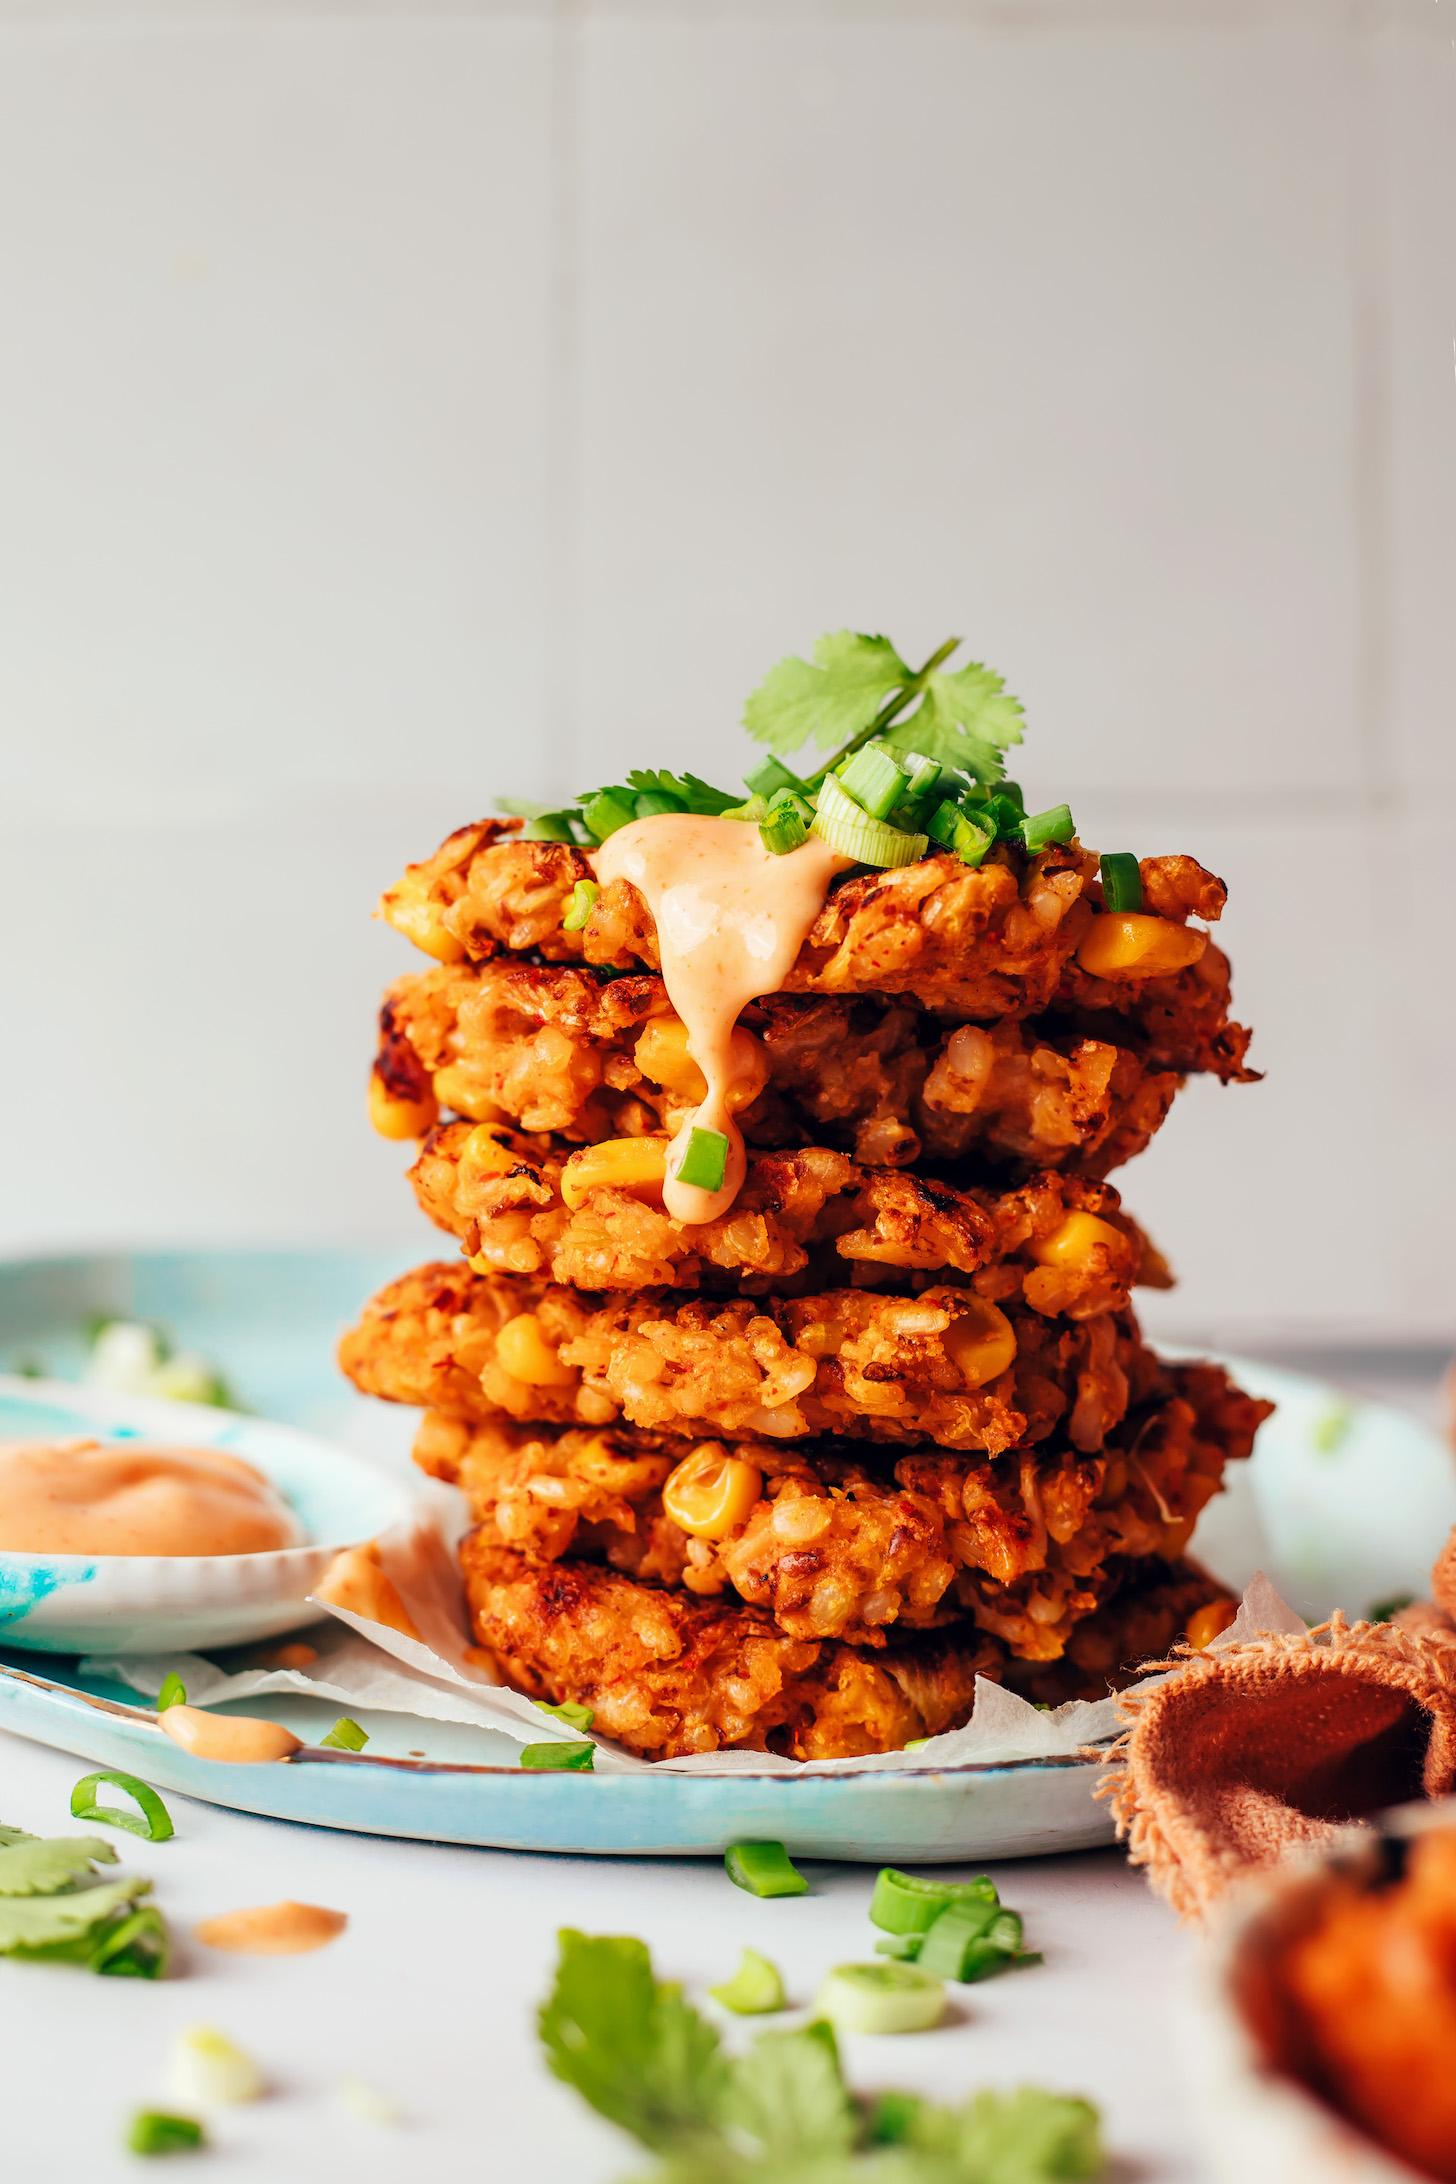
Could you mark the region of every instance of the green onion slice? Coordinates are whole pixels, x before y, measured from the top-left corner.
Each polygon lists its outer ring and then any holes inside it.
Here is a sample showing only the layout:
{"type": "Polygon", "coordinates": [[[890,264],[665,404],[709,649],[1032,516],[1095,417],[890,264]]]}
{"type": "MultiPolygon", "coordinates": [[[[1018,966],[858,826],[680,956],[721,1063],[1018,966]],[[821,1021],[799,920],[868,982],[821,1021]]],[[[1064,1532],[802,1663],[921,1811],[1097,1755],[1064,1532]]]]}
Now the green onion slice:
{"type": "Polygon", "coordinates": [[[712,1998],[734,2013],[748,2015],[776,2012],[784,2008],[786,1997],[782,1978],[776,1966],[757,1951],[745,1947],[737,1969],[731,1979],[707,1990],[712,1998]]]}
{"type": "Polygon", "coordinates": [[[943,846],[949,847],[953,841],[956,829],[961,819],[962,807],[953,799],[946,799],[939,803],[925,821],[925,829],[930,839],[943,846]]]}
{"type": "Polygon", "coordinates": [[[538,1709],[560,1720],[573,1728],[583,1731],[589,1730],[593,1725],[594,1711],[591,1707],[575,1702],[569,1701],[556,1704],[536,1700],[538,1709]]]}
{"type": "Polygon", "coordinates": [[[368,1733],[351,1717],[340,1717],[319,1741],[321,1747],[347,1750],[357,1752],[363,1749],[369,1741],[368,1733]]]}
{"type": "Polygon", "coordinates": [[[180,1676],[175,1672],[169,1671],[162,1681],[156,1700],[156,1711],[160,1713],[175,1705],[187,1703],[186,1687],[180,1676]]]}
{"type": "Polygon", "coordinates": [[[906,774],[892,754],[881,746],[867,742],[844,763],[839,775],[845,794],[873,819],[884,820],[907,793],[908,785],[906,774]]]}
{"type": "Polygon", "coordinates": [[[519,1766],[528,1771],[593,1771],[595,1746],[589,1742],[551,1741],[524,1745],[519,1752],[519,1766]]]}
{"type": "Polygon", "coordinates": [[[682,1184],[714,1193],[723,1187],[728,1153],[728,1141],[725,1135],[716,1131],[695,1127],[690,1132],[686,1149],[677,1172],[677,1180],[682,1184]]]}
{"type": "Polygon", "coordinates": [[[562,919],[562,929],[571,932],[579,931],[584,927],[594,907],[600,892],[598,883],[592,880],[580,879],[575,883],[570,903],[562,919]]]}
{"type": "Polygon", "coordinates": [[[786,789],[802,791],[803,782],[776,758],[769,756],[745,775],[745,784],[751,794],[760,796],[771,801],[776,793],[786,789]]]}
{"type": "Polygon", "coordinates": [[[1035,853],[1051,845],[1069,842],[1075,837],[1075,824],[1069,806],[1064,803],[1037,814],[1024,817],[1021,829],[1023,842],[1028,852],[1035,853]]]}
{"type": "Polygon", "coordinates": [[[1138,859],[1130,853],[1104,853],[1099,861],[1105,907],[1112,912],[1136,912],[1142,908],[1143,894],[1138,859]]]}
{"type": "Polygon", "coordinates": [[[87,1960],[90,1971],[105,1976],[125,1976],[155,1979],[165,1976],[170,1960],[170,1938],[165,1921],[155,1908],[149,1905],[139,1908],[102,1931],[87,1960]]]}
{"type": "Polygon", "coordinates": [[[981,1932],[999,1907],[997,1891],[988,1876],[979,1876],[967,1883],[954,1883],[887,1868],[877,1874],[868,1915],[874,1924],[890,1934],[925,1934],[947,1910],[956,1905],[979,1906],[984,1910],[976,1929],[981,1932]]]}
{"type": "Polygon", "coordinates": [[[821,1986],[814,2006],[839,2031],[846,2033],[899,2034],[930,2029],[940,2021],[945,2007],[944,1983],[913,1964],[901,1962],[843,1964],[830,1972],[821,1986]]]}
{"type": "Polygon", "coordinates": [[[961,1982],[974,1982],[1027,1961],[1022,1950],[1023,1927],[1019,1914],[996,1907],[987,1918],[968,1906],[954,1905],[941,1914],[923,1940],[919,1960],[921,1966],[941,1976],[961,1982]]]}
{"type": "Polygon", "coordinates": [[[733,1884],[758,1897],[798,1896],[808,1893],[808,1882],[793,1864],[782,1842],[767,1840],[750,1840],[730,1845],[725,1854],[725,1870],[733,1884]]]}
{"type": "Polygon", "coordinates": [[[925,755],[914,752],[903,754],[901,761],[907,776],[903,793],[907,800],[918,801],[928,798],[939,782],[942,770],[939,762],[925,755]]]}
{"type": "Polygon", "coordinates": [[[880,1935],[873,1944],[876,1954],[900,1961],[913,1961],[918,1958],[923,1937],[920,1933],[898,1933],[880,1935]]]}
{"type": "Polygon", "coordinates": [[[125,2141],[130,2151],[142,2156],[156,2156],[200,2148],[206,2143],[203,2124],[193,2118],[168,2112],[145,2110],[134,2115],[125,2141]]]}
{"type": "Polygon", "coordinates": [[[926,853],[927,835],[912,834],[871,817],[846,793],[838,777],[829,774],[820,787],[812,831],[840,855],[854,862],[881,869],[895,869],[918,861],[926,853]]]}
{"type": "Polygon", "coordinates": [[[948,846],[967,866],[976,867],[980,865],[997,839],[995,823],[989,815],[968,806],[958,813],[948,846]]]}
{"type": "Polygon", "coordinates": [[[775,855],[785,854],[801,846],[808,837],[813,814],[810,806],[788,793],[782,802],[771,806],[767,817],[760,825],[760,835],[765,847],[775,855]]]}
{"type": "Polygon", "coordinates": [[[133,1775],[120,1771],[98,1771],[78,1780],[71,1793],[70,1808],[73,1818],[113,1825],[151,1841],[162,1841],[173,1837],[175,1830],[166,1806],[156,1792],[133,1775]],[[131,1797],[139,1809],[139,1815],[100,1804],[94,1794],[99,1784],[114,1788],[131,1797]]]}

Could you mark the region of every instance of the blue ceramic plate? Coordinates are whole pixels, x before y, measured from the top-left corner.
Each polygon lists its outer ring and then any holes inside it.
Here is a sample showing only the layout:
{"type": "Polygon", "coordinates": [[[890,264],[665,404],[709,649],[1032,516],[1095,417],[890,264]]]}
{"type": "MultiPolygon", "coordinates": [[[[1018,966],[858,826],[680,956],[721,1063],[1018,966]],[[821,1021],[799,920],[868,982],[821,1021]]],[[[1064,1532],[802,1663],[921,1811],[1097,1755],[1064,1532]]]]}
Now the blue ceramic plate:
{"type": "MultiPolygon", "coordinates": [[[[0,1724],[100,1765],[126,1767],[165,1788],[271,1816],[361,1831],[489,1846],[619,1854],[712,1854],[745,1837],[777,1838],[803,1854],[873,1862],[984,1859],[1087,1848],[1109,1839],[1105,1808],[1093,1802],[1096,1762],[1063,1760],[905,1772],[794,1776],[524,1773],[514,1763],[516,1744],[492,1731],[382,1714],[362,1718],[372,1740],[362,1755],[309,1750],[287,1766],[221,1768],[182,1754],[123,1686],[77,1679],[74,1660],[0,1654],[0,1724]]],[[[0,1368],[32,1363],[60,1378],[80,1366],[86,1320],[98,1312],[163,1322],[178,1341],[214,1359],[253,1409],[405,1465],[411,1418],[341,1391],[332,1365],[333,1342],[365,1296],[409,1260],[408,1248],[387,1258],[346,1253],[194,1253],[54,1259],[0,1265],[0,1368]]],[[[1319,1617],[1338,1605],[1357,1614],[1382,1595],[1423,1590],[1434,1550],[1456,1520],[1456,1471],[1438,1438],[1402,1414],[1375,1404],[1343,1409],[1333,1391],[1315,1381],[1252,1364],[1234,1367],[1243,1383],[1281,1406],[1260,1437],[1259,1451],[1200,1528],[1199,1551],[1229,1582],[1241,1583],[1261,1564],[1300,1611],[1319,1617]]],[[[335,1710],[317,1701],[270,1697],[267,1710],[308,1738],[323,1733],[335,1710]]]]}

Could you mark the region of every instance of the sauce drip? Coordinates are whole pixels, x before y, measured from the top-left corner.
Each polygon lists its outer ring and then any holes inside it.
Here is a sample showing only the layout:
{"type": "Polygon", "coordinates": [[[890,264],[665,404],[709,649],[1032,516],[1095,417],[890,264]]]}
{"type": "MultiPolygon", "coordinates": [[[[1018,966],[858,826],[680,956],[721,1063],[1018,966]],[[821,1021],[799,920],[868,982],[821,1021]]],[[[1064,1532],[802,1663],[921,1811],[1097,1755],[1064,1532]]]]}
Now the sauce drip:
{"type": "Polygon", "coordinates": [[[705,1098],[680,1127],[669,1148],[663,1194],[667,1212],[682,1224],[697,1225],[719,1218],[731,1206],[744,1179],[745,1157],[742,1136],[730,1112],[732,1035],[745,1003],[780,988],[822,906],[831,878],[849,862],[815,836],[784,856],[765,849],[757,827],[741,820],[665,813],[632,822],[611,835],[591,857],[600,885],[627,880],[642,894],[657,927],[663,984],[686,1030],[688,1049],[707,1083],[705,1098]],[[678,1173],[694,1126],[718,1132],[729,1141],[723,1186],[714,1192],[682,1182],[678,1173]]]}
{"type": "Polygon", "coordinates": [[[243,1460],[216,1450],[74,1440],[67,1442],[0,1445],[0,1548],[16,1552],[109,1556],[200,1556],[267,1552],[295,1545],[302,1537],[301,1527],[266,1478],[243,1460]]]}
{"type": "Polygon", "coordinates": [[[175,1744],[194,1756],[226,1763],[249,1764],[283,1762],[303,1748],[303,1741],[278,1723],[259,1717],[214,1714],[187,1704],[176,1704],[159,1713],[158,1725],[175,1744]]]}
{"type": "Polygon", "coordinates": [[[286,1900],[275,1904],[235,1911],[200,1923],[194,1928],[195,1938],[207,1947],[241,1953],[276,1955],[302,1953],[322,1947],[337,1937],[347,1926],[347,1915],[319,1906],[286,1900]]]}

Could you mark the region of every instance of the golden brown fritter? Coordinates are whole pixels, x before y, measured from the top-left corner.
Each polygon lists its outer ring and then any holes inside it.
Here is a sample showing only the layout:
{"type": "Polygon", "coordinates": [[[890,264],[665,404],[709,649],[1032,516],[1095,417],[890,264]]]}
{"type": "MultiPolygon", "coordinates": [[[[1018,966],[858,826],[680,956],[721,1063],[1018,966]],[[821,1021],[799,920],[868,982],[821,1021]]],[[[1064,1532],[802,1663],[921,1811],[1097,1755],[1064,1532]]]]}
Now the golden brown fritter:
{"type": "MultiPolygon", "coordinates": [[[[737,1115],[748,1143],[768,1149],[822,1143],[876,1166],[903,1166],[922,1158],[945,1167],[973,1156],[980,1165],[1019,1172],[1051,1167],[1100,1178],[1144,1148],[1160,1125],[1182,1080],[1176,1071],[1154,1067],[1131,1048],[1048,1024],[948,1025],[902,1002],[777,996],[748,1005],[738,1039],[752,1095],[737,1115]]],[[[484,965],[443,967],[396,981],[382,1007],[376,1077],[397,1100],[429,1101],[472,1120],[506,1122],[584,1142],[673,1132],[702,1096],[702,1078],[680,1050],[681,1029],[659,977],[607,975],[504,958],[484,965]]]]}
{"type": "Polygon", "coordinates": [[[1016,1663],[1006,1680],[1032,1702],[1052,1706],[1074,1699],[1098,1699],[1121,1687],[1137,1665],[1164,1661],[1173,1643],[1183,1637],[1198,1610],[1217,1603],[1231,1608],[1234,1595],[1191,1560],[1162,1564],[1149,1560],[1125,1564],[1123,1582],[1107,1609],[1080,1622],[1071,1631],[1065,1653],[1057,1661],[1016,1663]]]}
{"type": "MultiPolygon", "coordinates": [[[[777,1751],[802,1760],[851,1757],[889,1750],[959,1725],[970,1716],[977,1674],[1014,1685],[1052,1673],[1017,1663],[995,1641],[971,1627],[922,1635],[867,1652],[838,1642],[786,1638],[759,1609],[701,1603],[577,1561],[536,1564],[475,1534],[462,1544],[462,1565],[474,1634],[496,1658],[507,1681],[532,1697],[591,1706],[596,1731],[649,1758],[669,1758],[733,1747],[777,1751]]],[[[1153,1565],[1145,1604],[1130,1611],[1120,1599],[1081,1627],[1133,1665],[1150,1633],[1152,1654],[1174,1643],[1189,1612],[1222,1590],[1186,1565],[1153,1565]],[[1125,1628],[1139,1639],[1136,1655],[1121,1648],[1125,1628]]]]}
{"type": "MultiPolygon", "coordinates": [[[[992,1021],[1069,1006],[1082,1015],[1126,1021],[1153,1066],[1242,1078],[1248,1033],[1229,1020],[1228,962],[1211,943],[1192,966],[1170,977],[1092,976],[1075,959],[1102,904],[1097,858],[1074,842],[1029,856],[1004,843],[976,870],[946,853],[894,871],[857,874],[834,885],[783,987],[789,993],[906,995],[925,1008],[966,1019],[992,1021]]],[[[643,897],[625,880],[603,887],[582,929],[568,933],[561,924],[577,882],[593,876],[586,854],[563,844],[523,840],[515,822],[487,822],[461,829],[384,895],[379,914],[443,962],[488,958],[502,951],[626,971],[659,968],[656,930],[643,897]]],[[[1216,920],[1226,899],[1223,884],[1188,857],[1142,859],[1144,913],[1181,926],[1189,916],[1216,920]]]]}
{"type": "Polygon", "coordinates": [[[1057,1449],[987,1462],[928,1449],[869,1466],[842,1443],[783,1448],[759,1441],[705,1442],[690,1449],[657,1435],[530,1428],[502,1420],[475,1426],[430,1413],[420,1427],[414,1458],[428,1473],[460,1485],[478,1527],[530,1559],[604,1561],[625,1574],[713,1599],[732,1590],[792,1637],[881,1644],[888,1634],[966,1617],[1027,1659],[1056,1659],[1076,1622],[1099,1606],[1120,1558],[1182,1555],[1201,1507],[1218,1491],[1225,1463],[1245,1458],[1267,1407],[1240,1393],[1214,1365],[1191,1365],[1170,1370],[1166,1389],[1123,1423],[1113,1446],[1092,1458],[1057,1449]],[[708,1527],[708,1535],[683,1528],[679,1515],[708,1527]],[[707,1475],[694,1502],[693,1476],[707,1475]]]}
{"type": "Polygon", "coordinates": [[[1099,1449],[1157,1370],[1129,1313],[1105,1313],[1080,1322],[1050,1320],[1013,1301],[1004,1313],[968,1287],[935,1287],[911,1298],[844,1289],[789,1299],[698,1299],[668,1290],[615,1299],[584,1296],[562,1286],[503,1276],[479,1276],[459,1262],[422,1266],[381,1290],[339,1348],[342,1367],[364,1392],[474,1420],[506,1415],[543,1424],[632,1425],[701,1439],[749,1433],[777,1440],[826,1436],[1000,1451],[1042,1440],[1058,1425],[1072,1447],[1085,1453],[1099,1449]]]}
{"type": "MultiPolygon", "coordinates": [[[[613,1186],[606,1155],[488,1126],[455,1122],[432,1132],[410,1174],[420,1205],[437,1226],[459,1237],[476,1271],[545,1276],[586,1291],[669,1287],[785,1293],[844,1282],[907,1289],[935,1279],[978,1276],[978,1287],[999,1302],[1018,1295],[1038,1311],[1080,1318],[1126,1306],[1144,1259],[1143,1243],[1110,1186],[1044,1174],[1011,1192],[964,1190],[912,1173],[859,1167],[842,1154],[822,1148],[751,1154],[744,1183],[728,1213],[706,1224],[682,1225],[664,1210],[660,1183],[613,1186]]],[[[1149,1271],[1161,1281],[1162,1263],[1152,1256],[1149,1271]]]]}

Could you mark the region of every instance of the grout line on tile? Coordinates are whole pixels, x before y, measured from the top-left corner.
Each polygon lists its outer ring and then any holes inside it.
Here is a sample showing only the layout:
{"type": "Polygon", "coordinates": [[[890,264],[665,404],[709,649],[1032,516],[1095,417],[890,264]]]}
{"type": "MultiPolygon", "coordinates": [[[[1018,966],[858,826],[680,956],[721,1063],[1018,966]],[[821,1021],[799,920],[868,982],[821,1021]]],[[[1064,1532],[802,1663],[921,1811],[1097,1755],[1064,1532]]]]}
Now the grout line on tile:
{"type": "Polygon", "coordinates": [[[580,641],[580,134],[578,0],[555,0],[549,87],[548,342],[546,532],[546,686],[547,779],[562,792],[575,789],[577,664],[580,641]]]}
{"type": "Polygon", "coordinates": [[[1377,809],[1390,802],[1395,766],[1389,715],[1391,648],[1389,457],[1390,449],[1388,333],[1384,311],[1387,180],[1383,120],[1379,127],[1373,31],[1351,40],[1352,110],[1373,124],[1351,128],[1346,169],[1348,242],[1352,308],[1353,399],[1352,507],[1358,604],[1355,695],[1365,764],[1367,798],[1377,809]]]}

